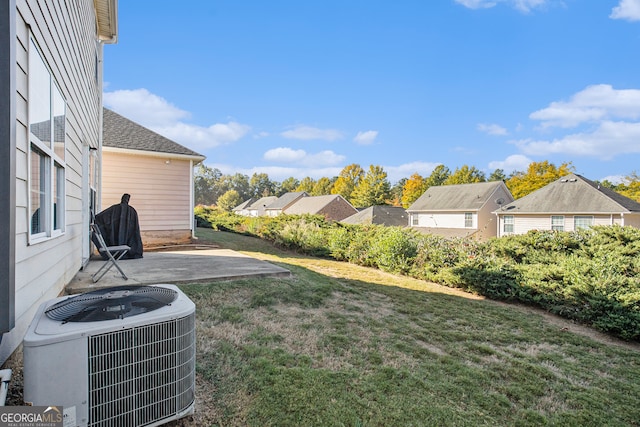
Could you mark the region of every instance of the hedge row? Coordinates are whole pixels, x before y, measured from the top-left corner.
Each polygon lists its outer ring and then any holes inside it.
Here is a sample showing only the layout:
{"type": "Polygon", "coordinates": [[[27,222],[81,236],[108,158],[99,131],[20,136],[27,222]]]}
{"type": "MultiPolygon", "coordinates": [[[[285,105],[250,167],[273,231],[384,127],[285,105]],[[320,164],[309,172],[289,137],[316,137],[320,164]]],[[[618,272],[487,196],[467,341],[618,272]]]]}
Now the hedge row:
{"type": "Polygon", "coordinates": [[[600,226],[574,232],[532,231],[526,234],[499,238],[484,242],[467,239],[447,239],[432,235],[425,235],[408,228],[342,224],[328,221],[318,216],[243,217],[198,206],[196,213],[200,223],[218,229],[232,231],[267,239],[279,246],[312,255],[326,257],[431,281],[483,295],[493,299],[517,301],[538,306],[559,315],[594,327],[627,340],[640,341],[640,230],[632,227],[600,226]]]}

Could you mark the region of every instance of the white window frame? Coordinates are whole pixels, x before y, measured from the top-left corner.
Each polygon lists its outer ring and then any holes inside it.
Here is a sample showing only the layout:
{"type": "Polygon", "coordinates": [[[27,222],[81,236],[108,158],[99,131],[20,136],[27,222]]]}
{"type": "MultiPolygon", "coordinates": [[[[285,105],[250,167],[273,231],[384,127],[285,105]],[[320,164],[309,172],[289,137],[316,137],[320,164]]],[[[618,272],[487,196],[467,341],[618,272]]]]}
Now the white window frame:
{"type": "Polygon", "coordinates": [[[566,218],[562,215],[552,215],[551,218],[551,230],[558,231],[564,231],[565,229],[564,223],[566,218]]]}
{"type": "Polygon", "coordinates": [[[469,212],[465,212],[464,215],[464,224],[465,228],[473,228],[473,213],[469,212]]]}
{"type": "Polygon", "coordinates": [[[506,234],[513,234],[515,229],[515,217],[512,215],[504,215],[503,218],[503,233],[506,234]]]}
{"type": "Polygon", "coordinates": [[[577,215],[575,216],[574,217],[574,230],[589,228],[594,225],[594,216],[585,215],[581,216],[582,215],[577,215]],[[588,222],[588,224],[582,224],[582,222],[588,222]]]}
{"type": "Polygon", "coordinates": [[[29,193],[27,211],[29,216],[28,227],[28,244],[39,243],[64,234],[66,227],[66,164],[64,158],[66,154],[66,116],[67,104],[35,40],[30,36],[28,57],[29,61],[29,123],[28,132],[29,140],[28,185],[29,193]],[[48,86],[48,94],[38,84],[48,86]],[[39,107],[45,107],[42,111],[33,112],[39,107]],[[39,224],[38,230],[34,230],[34,224],[39,224]],[[36,165],[32,162],[38,162],[37,169],[36,165]]]}
{"type": "Polygon", "coordinates": [[[419,224],[419,215],[417,214],[412,214],[411,219],[412,217],[412,226],[418,226],[419,224]]]}

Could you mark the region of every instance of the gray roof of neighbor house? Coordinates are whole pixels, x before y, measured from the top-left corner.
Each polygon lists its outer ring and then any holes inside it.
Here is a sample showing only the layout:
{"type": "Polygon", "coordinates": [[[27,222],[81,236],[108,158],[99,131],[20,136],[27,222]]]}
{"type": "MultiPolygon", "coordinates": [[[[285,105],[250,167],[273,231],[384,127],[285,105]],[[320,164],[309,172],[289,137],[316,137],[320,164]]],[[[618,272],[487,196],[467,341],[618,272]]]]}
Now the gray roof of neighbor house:
{"type": "Polygon", "coordinates": [[[255,210],[264,209],[279,198],[275,197],[277,196],[266,196],[256,200],[248,206],[245,208],[248,210],[255,210]]]}
{"type": "Polygon", "coordinates": [[[436,186],[429,187],[426,192],[415,201],[407,210],[408,212],[415,211],[472,211],[481,209],[490,199],[497,189],[501,186],[509,193],[505,185],[502,181],[494,181],[490,182],[436,186]]]}
{"type": "Polygon", "coordinates": [[[504,206],[495,212],[502,214],[539,213],[603,213],[640,212],[640,203],[624,196],[610,189],[600,186],[578,174],[569,174],[531,193],[504,206]]]}
{"type": "Polygon", "coordinates": [[[123,149],[144,151],[179,155],[197,158],[204,161],[204,156],[169,139],[104,107],[103,112],[103,147],[107,147],[123,149]]]}
{"type": "Polygon", "coordinates": [[[375,205],[362,210],[342,220],[341,222],[351,224],[380,224],[390,226],[408,226],[408,217],[405,208],[393,206],[375,205]]]}
{"type": "Polygon", "coordinates": [[[301,192],[290,192],[286,193],[279,197],[265,209],[269,210],[280,210],[284,209],[297,200],[302,197],[306,197],[309,195],[303,191],[301,192]]]}
{"type": "Polygon", "coordinates": [[[249,198],[232,209],[232,211],[240,211],[244,209],[246,209],[253,203],[258,199],[253,198],[249,198]]]}
{"type": "MultiPolygon", "coordinates": [[[[292,205],[285,209],[285,213],[290,214],[315,214],[319,212],[324,208],[334,201],[342,199],[347,205],[351,205],[339,195],[322,195],[320,196],[314,196],[302,197],[295,201],[292,205]]],[[[355,208],[353,208],[354,212],[355,208]]]]}

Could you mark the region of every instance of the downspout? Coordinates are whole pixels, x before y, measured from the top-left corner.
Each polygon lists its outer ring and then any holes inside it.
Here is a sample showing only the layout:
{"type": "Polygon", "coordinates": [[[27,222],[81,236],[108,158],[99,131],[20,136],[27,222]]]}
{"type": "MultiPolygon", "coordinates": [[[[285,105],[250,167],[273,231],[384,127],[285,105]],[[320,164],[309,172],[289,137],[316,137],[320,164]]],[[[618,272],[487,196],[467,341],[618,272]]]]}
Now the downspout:
{"type": "Polygon", "coordinates": [[[9,384],[11,379],[12,373],[11,369],[0,370],[0,406],[5,406],[6,398],[8,391],[9,384]]]}
{"type": "Polygon", "coordinates": [[[196,238],[195,234],[196,228],[196,221],[194,211],[195,206],[194,183],[194,169],[195,165],[193,160],[190,160],[190,180],[189,178],[190,186],[190,203],[189,201],[190,208],[190,212],[189,216],[191,220],[191,238],[194,239],[196,238]]]}

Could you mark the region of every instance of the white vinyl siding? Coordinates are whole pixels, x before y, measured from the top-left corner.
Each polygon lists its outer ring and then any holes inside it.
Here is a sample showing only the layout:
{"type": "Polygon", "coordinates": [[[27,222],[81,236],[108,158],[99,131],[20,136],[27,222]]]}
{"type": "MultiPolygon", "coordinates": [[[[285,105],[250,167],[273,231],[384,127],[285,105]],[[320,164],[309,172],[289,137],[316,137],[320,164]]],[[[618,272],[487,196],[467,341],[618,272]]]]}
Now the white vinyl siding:
{"type": "MultiPolygon", "coordinates": [[[[92,0],[79,0],[71,2],[60,0],[37,1],[33,0],[16,1],[15,25],[16,37],[16,161],[15,252],[15,328],[3,335],[0,347],[0,360],[5,360],[21,342],[24,334],[39,305],[45,301],[58,296],[79,270],[82,264],[82,236],[89,231],[83,224],[82,207],[82,152],[83,140],[97,148],[100,140],[101,88],[95,77],[94,58],[102,59],[102,47],[95,40],[96,26],[94,4],[92,0]],[[29,51],[33,40],[62,98],[66,100],[64,144],[41,145],[30,136],[29,122],[35,122],[30,116],[29,101],[34,94],[29,91],[30,68],[29,51]],[[34,157],[32,147],[57,161],[49,162],[51,210],[48,214],[53,238],[46,238],[33,244],[31,232],[31,161],[34,157]],[[53,202],[57,197],[64,207],[62,211],[53,211],[53,202]],[[54,227],[60,230],[64,225],[64,232],[56,235],[54,227]],[[64,167],[64,178],[57,168],[64,167]]],[[[42,232],[44,237],[48,231],[45,227],[42,232]]]]}
{"type": "MultiPolygon", "coordinates": [[[[467,220],[464,212],[455,212],[451,213],[415,213],[411,214],[418,217],[418,227],[441,228],[449,228],[460,229],[469,228],[466,226],[467,220]]],[[[471,228],[474,228],[477,221],[475,213],[471,213],[471,228]]],[[[415,222],[412,223],[415,227],[415,222]]]]}

